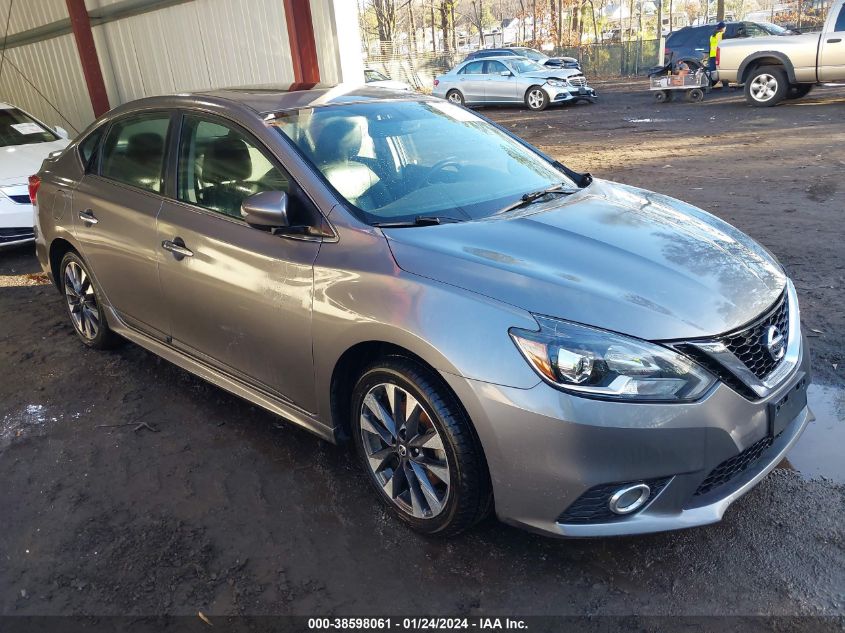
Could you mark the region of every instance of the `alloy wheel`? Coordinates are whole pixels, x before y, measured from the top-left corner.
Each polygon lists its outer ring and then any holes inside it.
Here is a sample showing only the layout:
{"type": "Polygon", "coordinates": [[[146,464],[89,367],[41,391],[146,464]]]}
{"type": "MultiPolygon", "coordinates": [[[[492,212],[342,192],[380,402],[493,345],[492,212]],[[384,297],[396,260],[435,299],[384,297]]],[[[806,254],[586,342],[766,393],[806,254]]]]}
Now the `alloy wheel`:
{"type": "Polygon", "coordinates": [[[450,103],[461,105],[463,101],[461,97],[460,93],[456,92],[451,92],[448,96],[448,101],[452,102],[450,103]]]}
{"type": "Polygon", "coordinates": [[[100,326],[100,313],[91,279],[83,268],[76,261],[69,261],[66,265],[64,272],[64,286],[66,298],[70,314],[77,332],[87,340],[94,340],[97,336],[100,326]]]}
{"type": "Polygon", "coordinates": [[[772,75],[765,73],[756,76],[751,83],[750,91],[754,99],[760,102],[764,102],[768,101],[774,97],[778,89],[778,84],[777,79],[772,75]]]}
{"type": "Polygon", "coordinates": [[[544,101],[544,95],[540,89],[535,89],[530,91],[528,97],[528,104],[531,109],[537,109],[541,107],[544,101]]]}
{"type": "Polygon", "coordinates": [[[370,472],[387,498],[402,511],[416,518],[429,519],[439,515],[446,507],[450,490],[450,470],[442,437],[428,414],[417,399],[406,390],[392,383],[379,383],[372,387],[363,398],[360,414],[360,433],[370,472]]]}

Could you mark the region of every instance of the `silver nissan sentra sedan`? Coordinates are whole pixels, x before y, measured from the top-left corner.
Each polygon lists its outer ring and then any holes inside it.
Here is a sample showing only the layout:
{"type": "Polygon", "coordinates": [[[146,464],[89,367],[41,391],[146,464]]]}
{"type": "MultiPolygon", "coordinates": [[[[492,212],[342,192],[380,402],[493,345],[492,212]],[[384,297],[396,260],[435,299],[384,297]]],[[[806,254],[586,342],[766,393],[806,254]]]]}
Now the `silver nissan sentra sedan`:
{"type": "Polygon", "coordinates": [[[805,399],[810,369],[794,287],[772,255],[741,232],[701,210],[666,196],[577,173],[472,111],[440,99],[378,89],[340,87],[299,91],[244,89],[150,98],[123,105],[97,120],[59,156],[47,160],[29,185],[37,210],[37,254],[65,299],[70,321],[84,345],[100,350],[126,338],[176,364],[333,442],[351,440],[377,495],[402,521],[425,534],[455,534],[493,511],[503,521],[554,536],[596,536],[643,533],[710,524],[777,465],[812,418],[805,399]]]}

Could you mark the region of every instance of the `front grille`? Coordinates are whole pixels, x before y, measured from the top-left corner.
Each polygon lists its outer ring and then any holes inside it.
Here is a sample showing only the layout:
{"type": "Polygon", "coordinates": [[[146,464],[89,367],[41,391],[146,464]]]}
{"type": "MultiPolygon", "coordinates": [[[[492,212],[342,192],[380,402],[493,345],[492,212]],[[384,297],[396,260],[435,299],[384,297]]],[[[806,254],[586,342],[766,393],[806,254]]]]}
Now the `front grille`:
{"type": "Polygon", "coordinates": [[[573,76],[568,78],[569,83],[574,86],[579,87],[586,86],[587,82],[586,78],[583,76],[573,76]]]}
{"type": "Polygon", "coordinates": [[[649,498],[643,506],[644,509],[662,490],[671,478],[667,478],[599,485],[590,489],[584,493],[574,502],[558,517],[557,522],[564,524],[581,524],[607,522],[620,520],[632,515],[619,515],[612,512],[608,505],[611,497],[616,491],[625,486],[643,483],[647,484],[651,490],[649,498]]]}
{"type": "Polygon", "coordinates": [[[34,231],[32,227],[28,227],[24,228],[0,228],[0,244],[15,242],[30,239],[34,239],[34,231]]]}
{"type": "Polygon", "coordinates": [[[676,346],[678,350],[690,357],[709,372],[715,376],[723,383],[747,399],[752,400],[756,400],[760,397],[749,387],[720,363],[704,352],[692,345],[681,344],[676,346]]]}
{"type": "Polygon", "coordinates": [[[766,313],[764,317],[745,329],[722,336],[719,340],[742,362],[759,378],[763,379],[773,371],[780,361],[773,359],[768,350],[765,343],[766,333],[770,326],[776,326],[784,338],[784,345],[788,345],[788,304],[784,293],[773,308],[766,313]]]}

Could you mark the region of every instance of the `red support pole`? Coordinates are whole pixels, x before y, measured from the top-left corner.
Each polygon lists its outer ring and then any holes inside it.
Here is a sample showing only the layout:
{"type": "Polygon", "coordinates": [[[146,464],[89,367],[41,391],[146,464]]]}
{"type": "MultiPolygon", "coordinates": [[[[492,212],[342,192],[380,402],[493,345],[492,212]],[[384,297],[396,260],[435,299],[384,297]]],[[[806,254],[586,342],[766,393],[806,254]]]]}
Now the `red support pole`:
{"type": "Polygon", "coordinates": [[[88,13],[85,4],[85,0],[66,0],[69,16],[90,98],[95,117],[99,117],[110,109],[108,98],[92,32],[88,13]]]}
{"type": "Polygon", "coordinates": [[[320,74],[315,41],[313,23],[309,0],[284,0],[284,4],[295,82],[291,89],[304,89],[309,88],[320,82],[320,74]]]}

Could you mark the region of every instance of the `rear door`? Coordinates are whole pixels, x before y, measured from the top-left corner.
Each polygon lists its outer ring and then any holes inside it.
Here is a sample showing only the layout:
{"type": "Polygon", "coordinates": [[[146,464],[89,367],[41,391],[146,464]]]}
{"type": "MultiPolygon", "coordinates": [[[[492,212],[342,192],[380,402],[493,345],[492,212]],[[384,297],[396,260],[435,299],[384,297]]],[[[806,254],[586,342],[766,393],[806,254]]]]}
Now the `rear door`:
{"type": "Polygon", "coordinates": [[[458,72],[458,88],[464,96],[465,102],[482,103],[485,99],[485,94],[486,76],[484,73],[484,68],[485,60],[478,60],[469,63],[458,72]]]}
{"type": "Polygon", "coordinates": [[[161,339],[168,329],[157,269],[159,254],[156,231],[156,218],[163,201],[163,170],[168,137],[174,115],[170,110],[130,114],[113,122],[106,132],[96,157],[96,166],[84,176],[72,195],[74,231],[85,259],[101,289],[122,320],[131,326],[161,339]]]}
{"type": "Polygon", "coordinates": [[[513,102],[518,100],[516,92],[517,81],[514,75],[502,62],[495,60],[486,60],[484,70],[487,80],[485,86],[485,101],[489,103],[492,102],[513,102]],[[507,73],[505,76],[501,73],[507,73]]]}
{"type": "Polygon", "coordinates": [[[159,215],[157,241],[161,258],[160,272],[165,299],[170,311],[172,344],[200,360],[310,411],[315,411],[311,333],[313,266],[321,241],[303,236],[287,237],[248,226],[240,216],[241,201],[259,191],[285,191],[290,194],[289,214],[295,224],[308,223],[318,215],[291,178],[259,140],[232,122],[210,116],[185,114],[181,127],[175,199],[167,198],[159,215]]]}
{"type": "Polygon", "coordinates": [[[819,81],[840,81],[845,80],[845,5],[842,5],[836,18],[833,22],[833,29],[821,34],[818,74],[819,81]]]}

